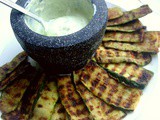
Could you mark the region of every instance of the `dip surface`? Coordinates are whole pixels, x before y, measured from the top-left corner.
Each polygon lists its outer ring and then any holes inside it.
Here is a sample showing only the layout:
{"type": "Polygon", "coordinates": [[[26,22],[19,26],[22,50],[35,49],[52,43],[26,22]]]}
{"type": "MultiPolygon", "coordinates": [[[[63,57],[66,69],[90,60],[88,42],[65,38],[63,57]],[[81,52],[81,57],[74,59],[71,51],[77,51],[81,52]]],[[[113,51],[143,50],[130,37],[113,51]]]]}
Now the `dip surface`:
{"type": "Polygon", "coordinates": [[[38,16],[42,18],[46,21],[47,25],[45,25],[45,30],[42,25],[33,19],[27,16],[25,16],[25,22],[31,30],[32,30],[37,33],[47,36],[62,36],[66,35],[71,34],[80,30],[86,26],[89,23],[93,16],[94,10],[93,6],[90,0],[31,0],[27,6],[26,9],[27,9],[38,16]]]}

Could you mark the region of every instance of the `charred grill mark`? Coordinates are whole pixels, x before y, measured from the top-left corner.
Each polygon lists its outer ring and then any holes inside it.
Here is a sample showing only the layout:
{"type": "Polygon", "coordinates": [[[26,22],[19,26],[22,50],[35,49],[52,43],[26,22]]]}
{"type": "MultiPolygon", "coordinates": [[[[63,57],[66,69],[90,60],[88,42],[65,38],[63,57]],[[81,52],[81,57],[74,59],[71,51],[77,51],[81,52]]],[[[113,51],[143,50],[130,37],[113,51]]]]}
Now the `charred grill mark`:
{"type": "Polygon", "coordinates": [[[101,84],[100,83],[99,89],[102,94],[106,89],[106,86],[101,84]]]}
{"type": "Polygon", "coordinates": [[[125,105],[123,105],[127,108],[130,108],[134,101],[133,102],[133,98],[136,97],[132,94],[130,94],[130,95],[125,103],[125,105]]]}
{"type": "Polygon", "coordinates": [[[82,77],[84,82],[85,80],[85,82],[89,80],[90,79],[90,75],[86,74],[82,74],[81,77],[81,79],[82,77]]]}
{"type": "Polygon", "coordinates": [[[14,98],[19,98],[21,95],[21,93],[18,93],[14,95],[14,98]]]}
{"type": "Polygon", "coordinates": [[[99,96],[97,97],[101,97],[102,95],[102,93],[100,91],[97,95],[99,96]]]}
{"type": "Polygon", "coordinates": [[[46,86],[44,89],[44,90],[49,92],[50,91],[52,90],[50,88],[46,86]]]}
{"type": "Polygon", "coordinates": [[[116,106],[120,105],[120,104],[122,100],[122,96],[118,96],[117,101],[116,99],[115,105],[118,105],[116,106]]]}
{"type": "Polygon", "coordinates": [[[40,118],[38,119],[40,120],[49,120],[46,118],[42,117],[40,118]]]}
{"type": "Polygon", "coordinates": [[[12,89],[7,89],[6,88],[5,93],[10,94],[12,91],[12,89]]]}
{"type": "Polygon", "coordinates": [[[65,113],[65,111],[64,107],[62,107],[56,112],[60,113],[58,114],[65,113]]]}
{"type": "Polygon", "coordinates": [[[129,103],[126,103],[125,108],[130,108],[131,104],[131,102],[127,102],[129,103]]]}
{"type": "Polygon", "coordinates": [[[142,57],[143,59],[147,59],[151,57],[150,54],[144,53],[143,52],[142,57]]]}
{"type": "Polygon", "coordinates": [[[109,95],[106,99],[107,103],[110,103],[111,99],[109,95]]]}
{"type": "Polygon", "coordinates": [[[45,96],[40,96],[43,98],[41,99],[48,100],[49,100],[49,98],[45,96]]]}
{"type": "Polygon", "coordinates": [[[36,105],[40,108],[42,108],[44,106],[40,104],[36,105]]]}
{"type": "Polygon", "coordinates": [[[99,80],[96,79],[91,81],[92,87],[96,87],[98,85],[99,81],[99,80]]]}
{"type": "Polygon", "coordinates": [[[104,113],[107,115],[114,111],[113,107],[112,109],[111,107],[109,110],[104,113]]]}
{"type": "Polygon", "coordinates": [[[142,84],[147,84],[150,79],[152,78],[152,74],[145,70],[144,69],[141,73],[141,76],[140,74],[139,78],[137,82],[144,83],[142,84]]]}
{"type": "Polygon", "coordinates": [[[94,87],[90,87],[90,89],[92,92],[96,89],[94,87]]]}
{"type": "Polygon", "coordinates": [[[94,110],[94,107],[90,105],[89,108],[91,111],[94,110]]]}
{"type": "Polygon", "coordinates": [[[74,107],[78,105],[79,104],[75,101],[74,100],[73,98],[72,100],[72,106],[74,107]]]}
{"type": "Polygon", "coordinates": [[[8,103],[10,106],[14,106],[15,102],[14,104],[14,101],[8,101],[8,103]]]}
{"type": "Polygon", "coordinates": [[[138,57],[138,53],[136,52],[130,52],[130,53],[132,57],[132,58],[136,58],[137,55],[138,57]]]}
{"type": "Polygon", "coordinates": [[[59,85],[58,88],[60,90],[64,88],[66,86],[62,85],[59,85]]]}
{"type": "Polygon", "coordinates": [[[104,81],[104,85],[108,86],[106,85],[108,85],[110,80],[109,76],[103,76],[103,79],[102,80],[104,81]]]}
{"type": "Polygon", "coordinates": [[[128,64],[124,65],[123,66],[121,69],[121,72],[118,74],[123,75],[125,75],[123,74],[127,72],[126,71],[129,66],[128,64]]]}
{"type": "Polygon", "coordinates": [[[85,89],[82,87],[82,83],[80,83],[80,84],[76,86],[79,92],[82,93],[86,93],[87,91],[87,89],[85,89]]]}

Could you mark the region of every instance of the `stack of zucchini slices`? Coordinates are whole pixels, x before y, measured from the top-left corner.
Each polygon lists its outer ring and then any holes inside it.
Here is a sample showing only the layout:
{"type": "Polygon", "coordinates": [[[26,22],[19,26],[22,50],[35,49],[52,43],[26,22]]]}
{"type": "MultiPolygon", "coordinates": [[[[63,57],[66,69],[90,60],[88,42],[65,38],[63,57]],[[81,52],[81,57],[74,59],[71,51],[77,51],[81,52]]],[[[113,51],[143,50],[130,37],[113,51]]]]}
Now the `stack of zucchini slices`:
{"type": "Polygon", "coordinates": [[[86,66],[79,70],[75,71],[69,75],[62,76],[49,74],[42,70],[33,68],[28,61],[28,55],[24,52],[19,54],[10,62],[0,67],[0,89],[1,93],[0,102],[0,110],[2,113],[1,117],[5,120],[119,120],[125,117],[128,112],[134,111],[139,101],[142,94],[142,91],[152,78],[153,74],[154,73],[142,67],[150,63],[152,54],[158,53],[158,40],[160,40],[160,31],[145,31],[146,27],[142,25],[138,18],[142,17],[152,12],[150,8],[146,5],[139,8],[130,11],[124,12],[118,7],[110,8],[108,15],[109,20],[107,24],[106,32],[102,43],[97,50],[92,60],[89,60],[86,66]]]}

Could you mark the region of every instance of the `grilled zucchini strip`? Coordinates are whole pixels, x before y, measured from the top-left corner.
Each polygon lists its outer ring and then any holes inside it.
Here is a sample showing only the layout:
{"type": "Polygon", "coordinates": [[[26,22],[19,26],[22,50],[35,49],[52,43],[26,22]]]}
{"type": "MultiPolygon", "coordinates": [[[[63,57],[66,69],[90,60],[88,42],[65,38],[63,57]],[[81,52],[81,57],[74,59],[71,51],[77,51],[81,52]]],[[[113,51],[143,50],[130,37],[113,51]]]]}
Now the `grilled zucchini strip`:
{"type": "Polygon", "coordinates": [[[24,93],[29,85],[30,84],[30,80],[32,79],[34,71],[32,67],[30,70],[31,73],[29,74],[30,73],[26,74],[26,73],[22,75],[13,82],[14,83],[8,86],[7,87],[6,89],[2,91],[2,95],[0,101],[0,109],[2,113],[8,113],[15,110],[20,102],[24,93]]]}
{"type": "Polygon", "coordinates": [[[107,72],[102,68],[92,61],[91,61],[83,68],[80,81],[95,95],[100,98],[105,102],[108,104],[112,105],[122,110],[133,111],[136,107],[139,101],[141,94],[141,90],[140,90],[136,88],[131,88],[120,83],[112,78],[110,78],[107,72]]]}
{"type": "Polygon", "coordinates": [[[130,51],[141,52],[147,52],[154,53],[158,53],[158,42],[159,38],[158,35],[160,32],[156,31],[147,31],[149,32],[145,32],[144,38],[143,42],[139,43],[129,43],[113,42],[104,42],[104,46],[107,48],[112,48],[120,50],[130,51]]]}
{"type": "Polygon", "coordinates": [[[115,19],[111,20],[108,21],[107,26],[112,26],[124,24],[137,19],[147,15],[148,14],[152,12],[152,11],[149,7],[148,5],[144,5],[136,9],[130,10],[132,11],[127,11],[122,14],[124,15],[120,17],[115,19]]]}
{"type": "Polygon", "coordinates": [[[95,58],[98,63],[104,63],[102,64],[109,63],[120,63],[125,62],[130,63],[134,63],[138,65],[143,66],[149,64],[151,60],[151,55],[146,53],[140,53],[129,51],[123,51],[112,49],[106,49],[102,46],[100,46],[96,51],[95,58]]]}
{"type": "Polygon", "coordinates": [[[2,81],[11,73],[16,69],[19,65],[27,60],[27,54],[24,52],[19,53],[16,57],[13,58],[11,62],[7,63],[1,67],[0,68],[0,81],[2,81]]]}
{"type": "Polygon", "coordinates": [[[2,118],[6,120],[28,120],[32,113],[32,111],[34,108],[36,103],[39,96],[39,93],[42,87],[44,79],[45,79],[45,74],[37,74],[36,78],[31,81],[29,86],[25,92],[22,98],[21,102],[16,110],[12,112],[6,114],[2,114],[2,118]]]}
{"type": "Polygon", "coordinates": [[[0,83],[0,90],[6,89],[4,88],[11,83],[13,81],[19,76],[22,74],[23,74],[30,69],[31,66],[30,63],[26,62],[23,62],[23,64],[21,64],[8,76],[2,81],[0,83]]]}
{"type": "Polygon", "coordinates": [[[77,71],[79,72],[74,73],[74,81],[76,85],[76,89],[82,98],[85,103],[91,114],[95,120],[119,120],[124,117],[125,117],[126,114],[123,112],[112,107],[108,105],[103,101],[100,99],[96,97],[89,91],[88,90],[80,81],[81,71],[77,71]]]}
{"type": "Polygon", "coordinates": [[[143,40],[144,32],[137,32],[131,33],[117,32],[111,32],[107,31],[105,35],[104,34],[103,42],[112,41],[127,42],[142,42],[143,40]]]}
{"type": "Polygon", "coordinates": [[[114,8],[109,8],[108,11],[108,20],[109,20],[121,17],[123,14],[123,12],[121,8],[117,7],[112,7],[114,8]]]}
{"type": "Polygon", "coordinates": [[[60,102],[56,104],[54,110],[54,111],[52,115],[51,120],[66,120],[67,118],[67,114],[62,104],[60,102]]]}
{"type": "Polygon", "coordinates": [[[71,120],[90,120],[89,114],[90,115],[88,110],[83,101],[79,95],[76,91],[72,83],[70,76],[65,76],[63,77],[59,77],[57,81],[58,81],[58,87],[61,100],[62,103],[67,112],[71,118],[71,120]]]}
{"type": "Polygon", "coordinates": [[[109,27],[109,26],[105,29],[108,31],[115,31],[128,32],[134,32],[142,29],[146,29],[146,26],[143,26],[139,20],[135,20],[133,21],[132,21],[128,23],[122,25],[112,26],[109,27]]]}
{"type": "Polygon", "coordinates": [[[37,102],[33,111],[33,118],[32,116],[31,120],[42,120],[42,119],[46,120],[50,120],[53,112],[54,107],[58,99],[58,95],[56,83],[55,84],[54,80],[50,81],[52,80],[48,81],[47,82],[45,85],[43,90],[41,91],[40,96],[37,102]]]}
{"type": "Polygon", "coordinates": [[[118,80],[118,81],[123,82],[127,85],[132,87],[136,87],[142,89],[146,86],[153,76],[153,72],[150,71],[144,68],[138,66],[134,64],[124,63],[120,63],[118,64],[101,64],[101,66],[105,68],[108,72],[110,76],[118,80]]]}

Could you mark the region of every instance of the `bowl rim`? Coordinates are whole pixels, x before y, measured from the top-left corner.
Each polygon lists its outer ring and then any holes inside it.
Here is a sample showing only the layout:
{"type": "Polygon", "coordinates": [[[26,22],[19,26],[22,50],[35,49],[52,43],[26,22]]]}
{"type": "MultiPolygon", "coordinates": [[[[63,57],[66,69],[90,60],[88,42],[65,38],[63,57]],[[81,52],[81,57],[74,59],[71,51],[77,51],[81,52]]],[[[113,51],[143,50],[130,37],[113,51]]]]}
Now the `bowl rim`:
{"type": "MultiPolygon", "coordinates": [[[[96,11],[89,23],[83,28],[80,30],[74,33],[62,36],[45,36],[37,33],[31,30],[26,24],[24,20],[24,14],[19,12],[18,11],[13,9],[11,12],[10,19],[11,25],[14,32],[16,36],[17,36],[24,42],[33,45],[41,47],[54,48],[67,47],[84,42],[85,42],[91,39],[101,31],[106,25],[108,18],[108,14],[107,5],[105,1],[106,0],[91,0],[91,3],[95,5],[96,7],[96,11]],[[31,37],[28,37],[29,36],[31,37]]],[[[29,0],[19,0],[15,3],[23,7],[25,7],[28,3],[29,0]]]]}

